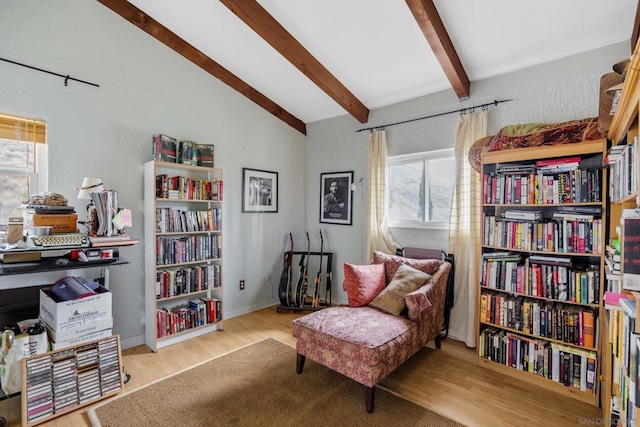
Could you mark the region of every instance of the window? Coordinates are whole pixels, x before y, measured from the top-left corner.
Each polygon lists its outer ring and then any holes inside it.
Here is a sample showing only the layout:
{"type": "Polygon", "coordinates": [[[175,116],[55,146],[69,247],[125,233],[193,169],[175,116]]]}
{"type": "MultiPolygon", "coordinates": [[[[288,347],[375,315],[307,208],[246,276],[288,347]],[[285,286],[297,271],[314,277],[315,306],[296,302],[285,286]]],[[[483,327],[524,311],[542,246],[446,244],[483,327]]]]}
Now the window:
{"type": "Polygon", "coordinates": [[[387,161],[387,209],[389,225],[393,227],[415,227],[446,228],[448,224],[455,177],[455,161],[453,149],[440,150],[415,154],[389,157],[387,161]]]}
{"type": "Polygon", "coordinates": [[[9,217],[22,217],[21,204],[32,194],[45,191],[46,179],[46,124],[39,120],[24,117],[0,114],[0,225],[6,225],[9,217]]]}

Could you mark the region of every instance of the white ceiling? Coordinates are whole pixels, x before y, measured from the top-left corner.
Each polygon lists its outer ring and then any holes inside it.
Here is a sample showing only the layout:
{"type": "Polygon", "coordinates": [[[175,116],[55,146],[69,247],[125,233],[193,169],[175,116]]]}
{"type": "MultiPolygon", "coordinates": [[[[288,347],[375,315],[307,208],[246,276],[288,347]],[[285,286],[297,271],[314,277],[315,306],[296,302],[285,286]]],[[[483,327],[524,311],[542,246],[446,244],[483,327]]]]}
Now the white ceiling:
{"type": "MultiPolygon", "coordinates": [[[[257,0],[264,8],[370,110],[444,90],[452,90],[450,84],[405,1],[401,0],[257,0]]],[[[470,81],[476,81],[630,39],[639,0],[433,0],[470,81]]],[[[305,123],[346,114],[345,110],[320,89],[220,2],[215,0],[129,0],[137,7],[305,123]]]]}

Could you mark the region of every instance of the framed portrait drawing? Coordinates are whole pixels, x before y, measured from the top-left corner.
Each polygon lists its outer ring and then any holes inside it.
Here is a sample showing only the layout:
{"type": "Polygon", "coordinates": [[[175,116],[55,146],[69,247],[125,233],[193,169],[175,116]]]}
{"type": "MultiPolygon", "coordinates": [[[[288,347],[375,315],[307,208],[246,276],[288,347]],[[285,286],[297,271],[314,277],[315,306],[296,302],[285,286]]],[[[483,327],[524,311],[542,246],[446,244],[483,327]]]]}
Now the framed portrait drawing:
{"type": "Polygon", "coordinates": [[[242,212],[278,212],[278,172],[274,172],[245,168],[243,168],[243,189],[242,212]]]}
{"type": "Polygon", "coordinates": [[[320,204],[320,223],[325,223],[345,225],[352,225],[352,212],[353,208],[351,187],[353,182],[353,171],[345,172],[321,173],[320,204]]]}

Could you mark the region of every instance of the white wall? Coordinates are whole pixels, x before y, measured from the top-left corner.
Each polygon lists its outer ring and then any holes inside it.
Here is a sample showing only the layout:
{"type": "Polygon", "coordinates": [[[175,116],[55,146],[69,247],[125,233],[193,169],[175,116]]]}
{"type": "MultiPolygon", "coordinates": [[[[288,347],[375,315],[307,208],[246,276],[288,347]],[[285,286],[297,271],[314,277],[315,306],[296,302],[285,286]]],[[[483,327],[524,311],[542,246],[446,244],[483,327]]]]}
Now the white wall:
{"type": "MultiPolygon", "coordinates": [[[[316,122],[308,125],[308,159],[307,179],[309,183],[307,201],[310,210],[307,214],[307,224],[312,229],[318,222],[319,197],[317,192],[320,172],[354,170],[356,180],[366,175],[369,132],[355,132],[360,129],[422,117],[505,99],[514,100],[489,109],[491,135],[497,133],[501,127],[511,124],[538,122],[551,123],[598,116],[599,77],[611,70],[611,66],[623,58],[631,55],[628,41],[505,75],[472,83],[470,100],[459,102],[452,90],[442,92],[371,111],[369,123],[361,125],[353,118],[346,116],[316,122]]],[[[388,155],[398,155],[453,147],[459,114],[450,114],[387,128],[388,155]]],[[[365,254],[366,206],[363,200],[366,183],[366,176],[364,186],[359,186],[355,194],[353,227],[322,224],[332,249],[337,254],[334,269],[334,301],[346,303],[346,294],[342,291],[343,273],[343,262],[366,263],[371,255],[365,254]]],[[[407,229],[393,228],[392,235],[403,246],[433,247],[448,250],[448,234],[447,230],[407,229]]]]}
{"type": "MultiPolygon", "coordinates": [[[[369,123],[363,126],[348,115],[309,124],[306,138],[95,1],[61,0],[50,2],[31,0],[3,0],[0,4],[0,34],[3,57],[100,84],[100,89],[72,82],[66,88],[61,79],[0,61],[0,110],[40,117],[49,122],[49,189],[66,195],[82,216],[85,204],[75,199],[74,189],[85,176],[101,176],[108,187],[119,191],[120,202],[133,211],[134,226],[129,234],[142,239],[143,220],[142,181],[143,163],[150,159],[150,135],[160,133],[216,145],[216,165],[225,170],[224,235],[224,307],[226,318],[277,303],[277,288],[288,231],[294,233],[296,249],[306,249],[305,229],[310,231],[313,251],[320,249],[318,229],[324,231],[325,250],[334,252],[334,302],[347,302],[342,290],[343,262],[366,263],[370,255],[364,253],[366,208],[366,176],[368,132],[355,133],[357,129],[434,114],[505,98],[515,99],[490,110],[492,133],[507,124],[530,122],[553,122],[597,116],[599,78],[616,62],[630,54],[628,42],[471,84],[472,99],[460,104],[451,90],[371,111],[369,123]],[[353,226],[319,224],[320,173],[352,170],[358,186],[354,194],[353,226]],[[241,214],[241,167],[249,167],[280,172],[279,214],[241,214]],[[246,280],[247,290],[238,291],[238,280],[246,280]]],[[[144,244],[121,250],[131,264],[111,269],[115,328],[126,348],[143,342],[143,257],[144,244]]],[[[389,155],[452,147],[457,119],[455,114],[387,128],[389,155]]],[[[448,248],[446,232],[393,229],[394,236],[403,245],[448,248]]],[[[0,288],[29,283],[47,283],[63,274],[40,275],[29,278],[22,276],[0,278],[0,288]]]]}
{"type": "MultiPolygon", "coordinates": [[[[215,165],[224,169],[223,242],[224,313],[227,318],[252,311],[278,302],[277,290],[287,233],[305,229],[305,184],[306,138],[299,133],[97,2],[78,0],[37,1],[33,0],[3,0],[0,4],[1,57],[99,84],[99,88],[72,82],[65,88],[63,79],[0,61],[0,110],[44,118],[48,124],[49,190],[66,195],[83,220],[85,202],[77,201],[74,189],[85,176],[102,177],[107,188],[118,190],[120,203],[133,210],[134,227],[128,233],[143,240],[143,164],[151,158],[151,134],[158,133],[215,145],[215,165]],[[279,172],[279,212],[267,214],[241,214],[242,166],[279,172]],[[239,279],[246,279],[246,290],[238,291],[239,279]]],[[[113,297],[114,331],[122,336],[124,348],[143,343],[144,325],[144,250],[153,250],[142,244],[120,251],[131,264],[110,268],[113,297]]],[[[66,272],[1,278],[0,289],[16,285],[48,283],[67,274],[81,274],[78,270],[66,272]]],[[[87,271],[88,277],[95,277],[96,271],[87,271]]]]}

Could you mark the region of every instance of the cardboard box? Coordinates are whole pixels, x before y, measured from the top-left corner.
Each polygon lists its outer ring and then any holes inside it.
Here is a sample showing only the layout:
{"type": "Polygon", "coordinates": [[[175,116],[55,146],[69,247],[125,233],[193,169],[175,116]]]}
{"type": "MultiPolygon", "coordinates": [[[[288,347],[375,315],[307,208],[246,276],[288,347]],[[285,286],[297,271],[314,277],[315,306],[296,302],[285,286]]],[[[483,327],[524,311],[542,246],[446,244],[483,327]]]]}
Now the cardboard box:
{"type": "Polygon", "coordinates": [[[97,289],[98,294],[87,297],[63,302],[57,302],[51,298],[49,288],[42,289],[40,292],[40,317],[46,324],[57,332],[68,331],[77,328],[87,327],[89,324],[105,320],[112,317],[112,294],[105,288],[101,286],[97,289]]]}
{"type": "Polygon", "coordinates": [[[58,342],[72,340],[90,334],[107,329],[111,329],[113,326],[113,318],[110,316],[103,318],[99,318],[94,321],[90,320],[82,321],[82,325],[78,326],[75,324],[68,324],[65,329],[55,329],[48,325],[44,319],[41,319],[47,330],[50,340],[58,342]]]}
{"type": "Polygon", "coordinates": [[[51,226],[53,234],[60,233],[73,233],[77,232],[77,214],[73,213],[69,214],[38,214],[28,211],[23,212],[24,227],[28,230],[33,231],[34,227],[41,226],[51,226]]]}
{"type": "Polygon", "coordinates": [[[56,342],[51,340],[51,350],[57,350],[68,347],[75,346],[79,345],[83,343],[93,341],[111,336],[113,334],[111,329],[104,330],[89,334],[77,337],[70,340],[56,342]]]}

